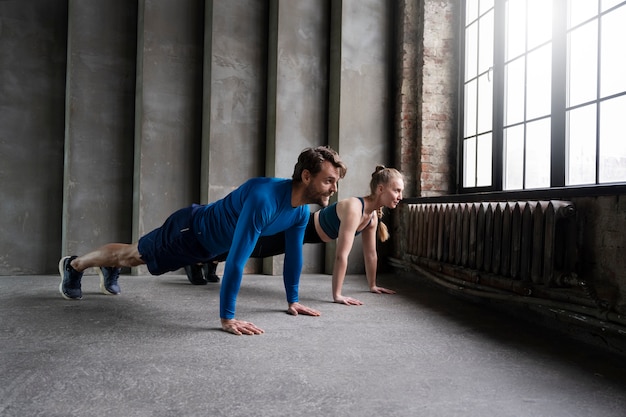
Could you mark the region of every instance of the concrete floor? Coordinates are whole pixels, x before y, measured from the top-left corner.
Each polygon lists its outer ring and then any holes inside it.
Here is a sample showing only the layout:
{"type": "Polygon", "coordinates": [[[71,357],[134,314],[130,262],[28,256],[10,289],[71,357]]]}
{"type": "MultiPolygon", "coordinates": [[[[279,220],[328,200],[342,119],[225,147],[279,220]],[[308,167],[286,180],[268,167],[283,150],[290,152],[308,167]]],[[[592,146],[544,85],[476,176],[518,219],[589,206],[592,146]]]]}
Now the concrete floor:
{"type": "Polygon", "coordinates": [[[330,277],[325,275],[303,275],[300,292],[302,304],[322,310],[322,317],[289,316],[284,313],[286,307],[281,277],[245,275],[238,301],[238,318],[251,321],[267,332],[258,336],[233,336],[218,329],[218,283],[200,287],[190,285],[184,276],[142,277],[123,276],[121,296],[100,295],[96,276],[86,276],[83,281],[84,298],[80,301],[66,301],[59,296],[57,276],[0,277],[0,416],[46,416],[308,416],[381,416],[470,417],[545,416],[623,417],[626,413],[626,359],[541,330],[505,315],[453,297],[408,276],[390,274],[379,278],[379,284],[398,290],[396,296],[367,293],[364,276],[348,276],[343,294],[360,298],[366,305],[351,307],[330,303],[330,277]]]}

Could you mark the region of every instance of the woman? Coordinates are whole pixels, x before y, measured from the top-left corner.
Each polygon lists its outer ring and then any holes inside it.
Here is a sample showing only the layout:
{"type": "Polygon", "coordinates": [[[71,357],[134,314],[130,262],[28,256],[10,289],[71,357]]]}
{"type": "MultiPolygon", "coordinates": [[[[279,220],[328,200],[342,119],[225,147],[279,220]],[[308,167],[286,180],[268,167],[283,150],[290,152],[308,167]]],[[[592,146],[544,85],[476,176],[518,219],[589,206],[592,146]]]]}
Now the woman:
{"type": "MultiPolygon", "coordinates": [[[[376,285],[377,264],[376,235],[383,242],[389,238],[388,228],[380,219],[383,214],[383,206],[393,210],[401,200],[404,187],[403,175],[395,169],[378,165],[371,177],[369,195],[362,197],[351,197],[332,204],[310,215],[303,243],[325,243],[337,239],[332,283],[333,302],[349,305],[362,305],[361,301],[341,294],[348,263],[348,257],[353,245],[355,236],[361,234],[366,276],[371,293],[392,294],[396,292],[376,285]]],[[[189,280],[194,284],[204,284],[218,281],[215,271],[217,263],[226,259],[226,253],[204,266],[204,278],[202,265],[189,266],[185,268],[189,280]]],[[[251,256],[257,259],[284,253],[284,236],[279,234],[260,238],[251,256]]]]}

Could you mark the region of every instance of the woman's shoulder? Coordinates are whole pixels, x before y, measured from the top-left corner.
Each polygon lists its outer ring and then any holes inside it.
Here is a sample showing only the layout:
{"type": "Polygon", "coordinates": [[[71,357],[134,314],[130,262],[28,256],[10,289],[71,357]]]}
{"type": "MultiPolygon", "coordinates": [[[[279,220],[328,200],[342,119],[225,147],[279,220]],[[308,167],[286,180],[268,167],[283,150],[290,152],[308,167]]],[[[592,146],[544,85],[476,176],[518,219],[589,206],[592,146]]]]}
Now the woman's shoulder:
{"type": "Polygon", "coordinates": [[[347,208],[358,208],[360,211],[363,206],[363,201],[362,197],[348,197],[346,198],[341,200],[336,203],[338,207],[347,208]]]}
{"type": "Polygon", "coordinates": [[[357,197],[351,197],[340,200],[337,204],[337,214],[339,218],[343,221],[349,218],[354,219],[360,219],[363,212],[364,207],[362,201],[357,197]]]}

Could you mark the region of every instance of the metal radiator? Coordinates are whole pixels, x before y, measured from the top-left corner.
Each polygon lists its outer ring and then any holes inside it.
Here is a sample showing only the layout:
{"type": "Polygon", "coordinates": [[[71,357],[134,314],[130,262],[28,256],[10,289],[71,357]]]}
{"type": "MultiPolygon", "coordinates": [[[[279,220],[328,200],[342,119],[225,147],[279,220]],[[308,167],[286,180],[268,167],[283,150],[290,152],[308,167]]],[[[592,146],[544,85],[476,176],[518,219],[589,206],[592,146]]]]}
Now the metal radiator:
{"type": "MultiPolygon", "coordinates": [[[[437,272],[455,276],[466,280],[486,282],[490,275],[493,279],[495,286],[502,286],[503,282],[529,283],[550,286],[559,286],[574,270],[576,262],[576,229],[574,204],[567,201],[509,201],[502,202],[440,203],[408,204],[408,219],[406,253],[412,262],[437,272]]],[[[525,292],[523,284],[516,292],[525,292]]],[[[505,284],[508,289],[515,289],[513,285],[505,284]]]]}

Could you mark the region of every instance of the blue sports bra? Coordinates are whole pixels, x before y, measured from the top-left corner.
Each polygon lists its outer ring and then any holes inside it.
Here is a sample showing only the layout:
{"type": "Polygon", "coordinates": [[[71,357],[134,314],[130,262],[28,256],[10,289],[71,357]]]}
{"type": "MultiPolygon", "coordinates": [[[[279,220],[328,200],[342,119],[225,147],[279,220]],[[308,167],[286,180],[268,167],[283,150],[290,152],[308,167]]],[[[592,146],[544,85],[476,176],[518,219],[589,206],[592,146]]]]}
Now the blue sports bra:
{"type": "MultiPolygon", "coordinates": [[[[337,214],[337,203],[335,202],[329,206],[321,209],[319,212],[319,224],[323,231],[327,234],[329,238],[333,239],[337,239],[339,232],[340,220],[337,214]]],[[[362,207],[361,215],[364,211],[364,200],[360,197],[356,197],[361,201],[362,207]]],[[[362,232],[358,231],[354,234],[357,236],[362,232]]]]}

